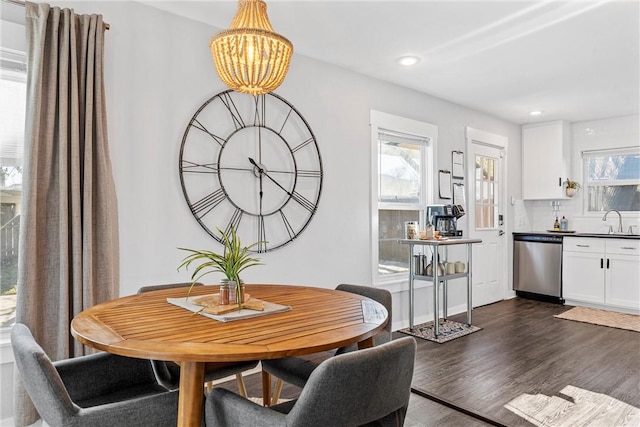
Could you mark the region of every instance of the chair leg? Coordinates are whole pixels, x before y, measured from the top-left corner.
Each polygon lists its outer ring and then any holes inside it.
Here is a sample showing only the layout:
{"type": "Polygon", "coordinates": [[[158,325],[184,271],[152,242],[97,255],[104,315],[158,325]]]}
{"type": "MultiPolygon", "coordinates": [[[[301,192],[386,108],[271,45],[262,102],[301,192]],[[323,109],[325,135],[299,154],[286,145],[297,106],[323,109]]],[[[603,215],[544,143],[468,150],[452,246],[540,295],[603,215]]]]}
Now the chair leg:
{"type": "Polygon", "coordinates": [[[238,386],[239,393],[242,397],[247,398],[246,386],[245,385],[242,374],[237,372],[236,376],[237,388],[238,386]]]}
{"type": "Polygon", "coordinates": [[[266,372],[267,371],[262,370],[262,386],[263,402],[263,406],[271,406],[271,377],[270,373],[266,372]]]}
{"type": "Polygon", "coordinates": [[[276,377],[276,383],[275,381],[274,391],[272,399],[272,405],[277,405],[280,398],[280,397],[283,385],[283,380],[279,378],[276,377]]]}

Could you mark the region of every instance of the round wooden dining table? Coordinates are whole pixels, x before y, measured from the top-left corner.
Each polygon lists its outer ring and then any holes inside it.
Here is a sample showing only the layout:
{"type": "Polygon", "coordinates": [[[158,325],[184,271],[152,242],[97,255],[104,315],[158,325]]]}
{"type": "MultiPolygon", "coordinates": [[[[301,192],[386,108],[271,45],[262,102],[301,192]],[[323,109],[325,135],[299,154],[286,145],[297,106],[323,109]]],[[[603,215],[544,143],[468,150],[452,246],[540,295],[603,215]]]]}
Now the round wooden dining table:
{"type": "MultiPolygon", "coordinates": [[[[222,322],[192,313],[186,309],[167,302],[167,298],[186,297],[187,288],[172,288],[132,295],[96,305],[78,314],[71,322],[71,332],[75,339],[88,346],[121,356],[177,362],[181,365],[178,413],[178,426],[200,426],[202,418],[204,373],[207,362],[235,362],[279,358],[314,353],[356,343],[362,348],[372,347],[374,335],[385,327],[388,315],[384,306],[363,296],[337,290],[313,287],[269,284],[246,285],[246,291],[252,298],[292,307],[288,311],[227,322],[222,322]]],[[[217,286],[199,286],[192,289],[191,296],[217,293],[217,286]]]]}

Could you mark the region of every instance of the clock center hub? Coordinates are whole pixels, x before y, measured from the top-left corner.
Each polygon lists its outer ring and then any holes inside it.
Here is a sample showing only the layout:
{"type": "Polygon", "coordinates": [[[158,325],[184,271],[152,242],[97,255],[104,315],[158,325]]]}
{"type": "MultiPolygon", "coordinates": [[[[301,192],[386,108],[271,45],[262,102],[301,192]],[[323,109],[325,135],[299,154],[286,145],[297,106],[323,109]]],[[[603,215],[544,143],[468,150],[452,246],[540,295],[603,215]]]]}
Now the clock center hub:
{"type": "Polygon", "coordinates": [[[268,173],[268,171],[265,165],[261,163],[256,163],[256,164],[253,168],[253,173],[256,178],[260,178],[264,173],[268,173]]]}

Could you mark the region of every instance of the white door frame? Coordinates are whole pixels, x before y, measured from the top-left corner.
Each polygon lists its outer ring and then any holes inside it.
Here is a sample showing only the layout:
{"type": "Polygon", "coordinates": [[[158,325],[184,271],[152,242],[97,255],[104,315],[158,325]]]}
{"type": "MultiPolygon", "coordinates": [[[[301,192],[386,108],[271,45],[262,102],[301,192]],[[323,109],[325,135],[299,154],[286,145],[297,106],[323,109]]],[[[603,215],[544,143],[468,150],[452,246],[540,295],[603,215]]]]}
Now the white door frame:
{"type": "MultiPolygon", "coordinates": [[[[502,208],[503,224],[500,228],[502,230],[508,230],[507,201],[507,187],[506,183],[507,179],[508,138],[504,136],[466,126],[465,130],[466,138],[466,152],[469,154],[465,170],[469,170],[467,165],[472,161],[470,154],[474,151],[472,149],[472,144],[482,145],[492,147],[500,150],[502,154],[501,158],[502,174],[503,178],[500,181],[500,192],[499,203],[502,208]]],[[[505,238],[504,246],[499,263],[506,267],[499,270],[500,280],[504,285],[503,294],[506,299],[509,294],[509,279],[508,274],[510,270],[508,264],[508,245],[509,239],[505,238]]],[[[468,224],[470,233],[475,224],[475,216],[469,215],[468,224]]],[[[469,193],[467,199],[470,206],[475,198],[469,193]]],[[[469,175],[468,191],[471,192],[471,180],[475,178],[469,175]]]]}

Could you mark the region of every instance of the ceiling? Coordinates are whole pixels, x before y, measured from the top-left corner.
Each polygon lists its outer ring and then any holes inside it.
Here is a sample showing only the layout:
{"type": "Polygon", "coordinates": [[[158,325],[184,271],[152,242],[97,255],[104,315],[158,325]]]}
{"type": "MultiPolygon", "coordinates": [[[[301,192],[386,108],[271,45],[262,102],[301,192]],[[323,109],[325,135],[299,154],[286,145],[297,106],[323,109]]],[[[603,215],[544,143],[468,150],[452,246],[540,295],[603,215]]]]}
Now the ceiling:
{"type": "MultiPolygon", "coordinates": [[[[584,121],[639,113],[640,93],[640,1],[589,1],[585,0],[561,1],[322,1],[305,0],[289,1],[269,0],[268,13],[274,29],[292,41],[296,53],[438,97],[520,124],[553,120],[584,121]],[[412,67],[401,66],[395,60],[406,54],[418,55],[420,62],[412,67]],[[543,110],[542,114],[535,117],[528,115],[531,110],[543,110]]],[[[140,1],[145,4],[218,27],[212,33],[229,26],[237,8],[237,1],[140,1]]]]}

